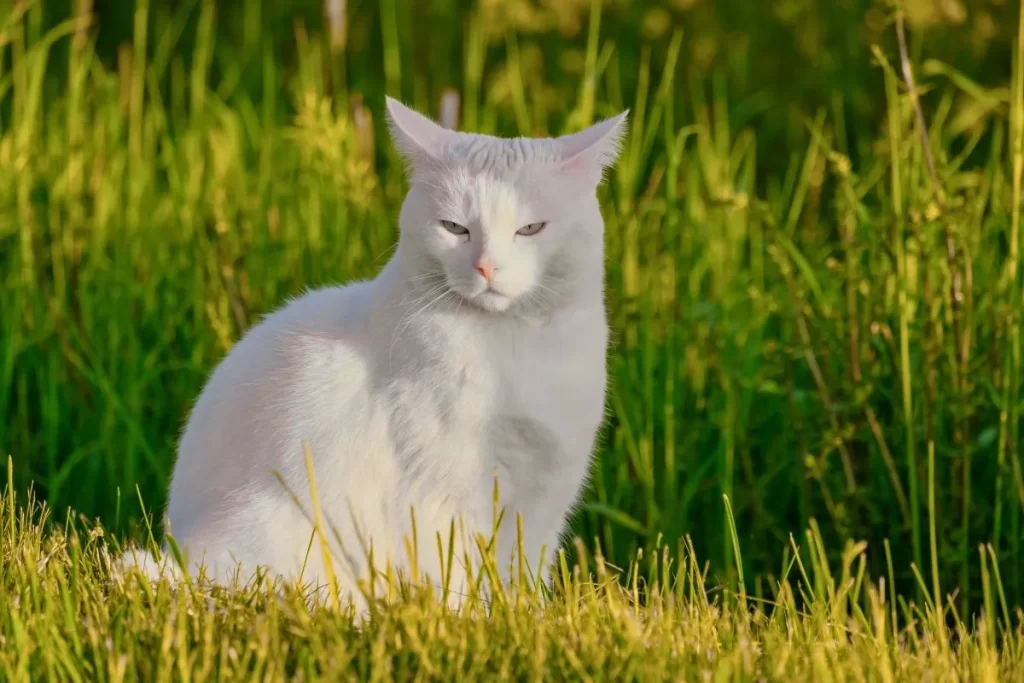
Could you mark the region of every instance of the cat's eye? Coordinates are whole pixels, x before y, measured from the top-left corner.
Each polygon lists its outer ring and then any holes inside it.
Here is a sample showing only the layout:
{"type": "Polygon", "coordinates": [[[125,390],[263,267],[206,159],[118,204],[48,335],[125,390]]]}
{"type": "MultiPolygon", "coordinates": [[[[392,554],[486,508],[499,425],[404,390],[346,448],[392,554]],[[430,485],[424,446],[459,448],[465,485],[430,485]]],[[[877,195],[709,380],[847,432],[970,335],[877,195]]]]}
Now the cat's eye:
{"type": "Polygon", "coordinates": [[[461,225],[452,221],[440,220],[441,225],[449,232],[456,235],[466,235],[469,233],[468,229],[461,225]]]}
{"type": "Polygon", "coordinates": [[[545,228],[547,224],[546,222],[535,222],[527,225],[518,230],[516,234],[523,236],[530,236],[535,235],[545,228]]]}

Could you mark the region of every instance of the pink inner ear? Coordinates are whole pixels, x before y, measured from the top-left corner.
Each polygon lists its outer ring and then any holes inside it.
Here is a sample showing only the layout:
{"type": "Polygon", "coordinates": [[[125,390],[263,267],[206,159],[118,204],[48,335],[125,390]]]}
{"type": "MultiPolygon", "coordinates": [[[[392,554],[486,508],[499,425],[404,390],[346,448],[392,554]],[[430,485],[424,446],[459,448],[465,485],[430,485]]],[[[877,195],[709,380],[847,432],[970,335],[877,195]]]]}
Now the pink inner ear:
{"type": "Polygon", "coordinates": [[[562,162],[559,169],[562,176],[571,179],[577,179],[587,183],[599,183],[603,175],[603,166],[593,158],[592,150],[584,150],[571,158],[562,162]]]}
{"type": "Polygon", "coordinates": [[[563,164],[563,169],[567,171],[574,171],[578,170],[584,166],[584,162],[582,158],[583,155],[577,155],[569,160],[563,164]]]}
{"type": "Polygon", "coordinates": [[[613,164],[618,154],[620,142],[625,130],[626,111],[622,114],[595,124],[583,131],[560,138],[565,155],[561,170],[568,175],[574,175],[586,178],[588,182],[594,181],[600,183],[604,169],[613,164]]]}

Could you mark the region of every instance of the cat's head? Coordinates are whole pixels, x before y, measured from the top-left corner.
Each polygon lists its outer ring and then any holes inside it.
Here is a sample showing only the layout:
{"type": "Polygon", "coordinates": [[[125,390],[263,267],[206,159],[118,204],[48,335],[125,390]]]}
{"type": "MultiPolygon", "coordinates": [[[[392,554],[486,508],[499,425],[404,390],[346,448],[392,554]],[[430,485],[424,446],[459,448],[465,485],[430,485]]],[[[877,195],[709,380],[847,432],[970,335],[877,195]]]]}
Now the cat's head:
{"type": "Polygon", "coordinates": [[[595,193],[605,171],[616,159],[626,125],[626,112],[597,124],[581,132],[552,139],[509,139],[450,131],[389,97],[386,108],[394,142],[408,164],[412,182],[401,212],[401,247],[418,259],[426,272],[420,274],[442,293],[449,292],[483,310],[495,313],[556,304],[584,282],[598,289],[603,268],[603,225],[595,193]]]}

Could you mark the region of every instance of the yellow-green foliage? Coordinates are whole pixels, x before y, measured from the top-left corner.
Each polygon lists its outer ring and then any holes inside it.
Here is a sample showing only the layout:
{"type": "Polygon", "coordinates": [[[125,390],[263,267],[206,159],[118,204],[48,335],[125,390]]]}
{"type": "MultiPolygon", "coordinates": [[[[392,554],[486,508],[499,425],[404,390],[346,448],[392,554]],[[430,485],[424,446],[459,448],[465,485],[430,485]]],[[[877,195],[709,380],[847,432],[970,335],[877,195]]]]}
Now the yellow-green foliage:
{"type": "Polygon", "coordinates": [[[807,534],[809,562],[789,561],[780,580],[771,582],[771,599],[752,601],[728,591],[710,590],[690,544],[639,561],[622,576],[598,555],[570,568],[564,560],[549,592],[529,583],[512,586],[486,603],[473,591],[458,615],[441,606],[432,592],[394,583],[392,593],[379,596],[358,619],[349,609],[332,609],[319,594],[304,593],[291,586],[256,583],[230,592],[200,584],[152,584],[134,569],[121,580],[112,578],[107,538],[101,527],[49,518],[48,511],[30,501],[17,504],[8,491],[0,499],[0,680],[16,683],[45,680],[113,681],[312,680],[514,680],[917,681],[1013,681],[1024,666],[1024,631],[1002,629],[997,580],[986,579],[986,613],[967,624],[950,609],[946,619],[936,619],[930,603],[922,610],[892,603],[885,583],[865,575],[864,544],[847,546],[837,576],[820,559],[822,539],[814,532],[807,534]]]}
{"type": "Polygon", "coordinates": [[[1024,169],[1024,77],[1018,3],[908,2],[908,62],[900,63],[889,2],[796,0],[629,2],[442,0],[349,2],[344,40],[319,29],[320,1],[179,2],[94,3],[104,26],[82,23],[89,2],[22,0],[0,4],[0,453],[10,456],[20,501],[31,485],[58,515],[44,528],[24,517],[39,510],[26,505],[5,511],[0,593],[0,679],[71,678],[74,667],[115,671],[122,665],[152,681],[158,665],[245,671],[247,666],[340,668],[352,657],[367,677],[416,669],[437,677],[494,675],[507,664],[522,678],[589,672],[599,678],[702,676],[707,669],[749,671],[749,678],[872,679],[1011,678],[1022,657],[1015,607],[1024,599],[1021,317],[1020,215],[1024,169]],[[384,91],[433,113],[443,92],[458,96],[461,128],[504,135],[561,133],[629,107],[632,132],[601,196],[607,224],[608,304],[614,336],[608,418],[567,563],[601,550],[609,565],[629,567],[640,548],[661,561],[664,539],[685,586],[697,584],[693,553],[708,561],[709,606],[702,589],[658,587],[631,618],[632,588],[666,575],[645,559],[621,589],[575,580],[571,598],[478,618],[446,616],[416,600],[382,611],[358,631],[330,612],[246,593],[214,599],[109,587],[97,548],[138,529],[143,507],[157,510],[164,501],[176,436],[209,370],[249,326],[305,287],[372,276],[391,252],[405,179],[381,121],[384,91]],[[103,537],[64,529],[67,508],[104,522],[103,537]],[[796,565],[789,534],[814,530],[796,565]],[[923,128],[906,83],[907,65],[917,78],[923,128]],[[829,580],[824,567],[847,568],[857,586],[829,580]],[[894,589],[921,608],[917,613],[894,598],[894,589]],[[928,611],[938,596],[945,619],[928,611]]]}

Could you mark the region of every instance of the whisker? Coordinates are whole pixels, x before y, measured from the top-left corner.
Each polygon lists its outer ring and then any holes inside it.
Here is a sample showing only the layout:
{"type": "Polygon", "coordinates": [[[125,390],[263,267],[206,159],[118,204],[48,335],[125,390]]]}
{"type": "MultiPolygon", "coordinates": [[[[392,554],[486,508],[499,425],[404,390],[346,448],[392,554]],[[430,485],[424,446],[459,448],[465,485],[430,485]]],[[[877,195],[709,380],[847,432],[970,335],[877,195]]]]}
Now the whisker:
{"type": "Polygon", "coordinates": [[[440,271],[432,271],[424,273],[418,275],[414,275],[406,278],[405,282],[412,282],[424,279],[435,277],[444,277],[444,274],[440,271]]]}
{"type": "MultiPolygon", "coordinates": [[[[394,331],[389,346],[389,366],[392,360],[394,346],[401,333],[415,318],[428,312],[434,306],[447,297],[454,294],[447,286],[442,286],[444,290],[430,301],[426,304],[404,316],[399,322],[394,331]]],[[[430,295],[426,295],[417,300],[417,302],[425,298],[430,295]]],[[[434,288],[431,292],[436,292],[438,288],[434,288]]]]}
{"type": "Polygon", "coordinates": [[[397,248],[399,243],[397,240],[392,243],[382,252],[378,256],[373,259],[372,263],[376,263],[382,258],[390,252],[397,248]]]}
{"type": "Polygon", "coordinates": [[[410,292],[409,295],[416,294],[420,294],[414,299],[409,299],[408,296],[402,299],[396,306],[408,306],[413,307],[420,302],[447,287],[445,283],[440,283],[429,288],[422,292],[410,292]]]}

